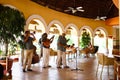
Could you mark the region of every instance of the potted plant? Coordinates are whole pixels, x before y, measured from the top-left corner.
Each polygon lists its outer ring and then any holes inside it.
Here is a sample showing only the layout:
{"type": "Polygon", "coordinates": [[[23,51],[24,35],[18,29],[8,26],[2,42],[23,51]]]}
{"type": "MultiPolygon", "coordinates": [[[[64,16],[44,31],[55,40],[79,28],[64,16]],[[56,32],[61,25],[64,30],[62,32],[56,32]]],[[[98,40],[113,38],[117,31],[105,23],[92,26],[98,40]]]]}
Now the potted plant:
{"type": "MultiPolygon", "coordinates": [[[[0,43],[3,44],[2,47],[4,45],[5,46],[4,50],[1,51],[6,54],[4,55],[8,57],[8,53],[9,51],[8,50],[11,45],[10,43],[16,43],[17,42],[16,38],[17,40],[17,37],[21,36],[23,31],[24,31],[25,19],[23,13],[18,10],[17,9],[2,5],[1,3],[0,5],[0,43]]],[[[8,68],[9,66],[11,68],[9,65],[12,65],[10,64],[9,63],[8,61],[8,68]]],[[[9,61],[9,57],[8,60],[9,61]]]]}
{"type": "Polygon", "coordinates": [[[80,42],[81,40],[80,44],[81,48],[86,48],[90,42],[91,40],[89,32],[86,31],[82,33],[82,36],[80,42]]]}
{"type": "Polygon", "coordinates": [[[0,57],[2,54],[2,50],[0,48],[0,57]]]}
{"type": "Polygon", "coordinates": [[[17,53],[15,53],[17,49],[19,42],[14,42],[16,43],[10,43],[9,54],[10,55],[15,55],[17,53]]]}

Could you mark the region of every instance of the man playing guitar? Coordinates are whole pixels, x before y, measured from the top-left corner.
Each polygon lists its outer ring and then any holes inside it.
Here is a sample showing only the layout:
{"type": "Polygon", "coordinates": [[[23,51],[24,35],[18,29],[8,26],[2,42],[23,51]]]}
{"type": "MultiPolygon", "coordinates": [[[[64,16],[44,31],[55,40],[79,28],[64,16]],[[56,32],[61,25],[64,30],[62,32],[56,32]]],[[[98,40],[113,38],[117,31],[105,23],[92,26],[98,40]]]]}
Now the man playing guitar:
{"type": "Polygon", "coordinates": [[[50,49],[50,44],[51,44],[54,38],[54,36],[53,36],[49,39],[46,37],[48,36],[47,33],[43,33],[42,38],[41,42],[42,40],[43,51],[43,68],[51,67],[49,64],[49,63],[50,50],[49,47],[50,49]]]}
{"type": "Polygon", "coordinates": [[[68,38],[68,41],[65,37],[66,34],[65,33],[61,33],[63,34],[59,36],[57,42],[57,51],[58,49],[57,58],[57,63],[56,61],[57,65],[57,68],[61,68],[61,62],[62,60],[62,64],[64,68],[69,68],[69,66],[67,66],[66,59],[66,51],[67,43],[69,40],[68,38]]]}

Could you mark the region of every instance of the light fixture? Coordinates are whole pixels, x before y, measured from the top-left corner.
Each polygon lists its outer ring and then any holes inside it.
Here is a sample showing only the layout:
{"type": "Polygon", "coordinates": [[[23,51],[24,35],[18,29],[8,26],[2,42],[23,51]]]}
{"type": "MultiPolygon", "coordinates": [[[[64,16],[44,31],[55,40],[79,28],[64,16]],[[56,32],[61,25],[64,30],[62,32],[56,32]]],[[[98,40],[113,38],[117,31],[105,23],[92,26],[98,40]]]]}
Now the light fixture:
{"type": "Polygon", "coordinates": [[[100,17],[101,16],[97,16],[95,20],[101,20],[106,21],[104,20],[108,17],[104,16],[100,17]]]}
{"type": "Polygon", "coordinates": [[[100,13],[100,8],[98,6],[97,13],[97,17],[96,15],[95,21],[100,20],[106,21],[104,20],[108,17],[100,15],[101,11],[100,13]]]}
{"type": "Polygon", "coordinates": [[[77,12],[77,11],[84,12],[83,8],[82,10],[83,7],[79,6],[80,7],[76,7],[75,2],[75,0],[74,0],[73,4],[75,5],[72,7],[68,7],[68,9],[63,11],[66,12],[72,11],[73,14],[77,12]]]}

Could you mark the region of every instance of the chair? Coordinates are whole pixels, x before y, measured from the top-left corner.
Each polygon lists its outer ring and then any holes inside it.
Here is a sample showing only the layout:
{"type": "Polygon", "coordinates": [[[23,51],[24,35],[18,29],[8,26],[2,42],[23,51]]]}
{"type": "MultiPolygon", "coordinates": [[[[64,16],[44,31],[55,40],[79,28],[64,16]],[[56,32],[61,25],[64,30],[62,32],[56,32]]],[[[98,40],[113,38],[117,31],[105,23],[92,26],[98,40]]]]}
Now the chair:
{"type": "Polygon", "coordinates": [[[80,49],[80,53],[81,53],[85,54],[87,58],[89,57],[90,49],[87,47],[85,48],[81,50],[80,49]]]}
{"type": "Polygon", "coordinates": [[[54,49],[50,48],[50,56],[56,56],[57,55],[57,51],[53,50],[54,49]]]}
{"type": "Polygon", "coordinates": [[[108,75],[109,77],[109,67],[110,65],[114,65],[114,58],[110,58],[106,56],[102,53],[97,53],[98,62],[96,74],[97,77],[98,67],[99,69],[99,64],[102,65],[102,70],[101,71],[100,78],[102,78],[102,74],[104,66],[107,66],[108,75]]]}
{"type": "Polygon", "coordinates": [[[80,49],[80,53],[82,53],[86,55],[86,57],[90,57],[89,56],[90,53],[94,55],[95,55],[95,54],[98,50],[99,47],[97,46],[93,46],[93,48],[91,49],[87,47],[81,50],[80,49]]]}
{"type": "Polygon", "coordinates": [[[99,47],[97,46],[93,46],[93,48],[90,52],[91,54],[95,54],[98,50],[99,47]]]}

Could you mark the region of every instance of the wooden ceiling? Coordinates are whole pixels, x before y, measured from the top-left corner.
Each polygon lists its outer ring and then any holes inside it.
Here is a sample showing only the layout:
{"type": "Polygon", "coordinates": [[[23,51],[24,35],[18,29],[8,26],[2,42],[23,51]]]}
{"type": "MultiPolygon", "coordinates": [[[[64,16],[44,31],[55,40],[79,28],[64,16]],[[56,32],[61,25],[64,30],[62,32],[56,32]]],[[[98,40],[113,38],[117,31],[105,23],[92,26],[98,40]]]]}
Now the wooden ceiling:
{"type": "Polygon", "coordinates": [[[49,8],[54,10],[62,12],[68,14],[81,17],[93,19],[96,19],[97,16],[101,17],[106,16],[107,18],[105,19],[107,19],[119,16],[119,12],[117,7],[116,9],[116,7],[113,3],[112,0],[30,0],[38,4],[49,8]],[[64,10],[68,10],[68,7],[73,7],[73,8],[78,7],[82,7],[82,8],[84,11],[85,12],[77,11],[74,13],[71,12],[73,11],[67,11],[67,12],[64,10]]]}

